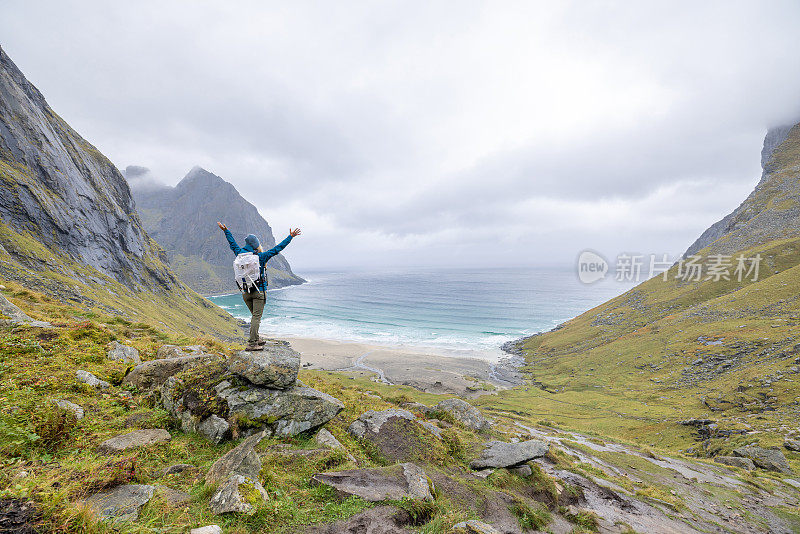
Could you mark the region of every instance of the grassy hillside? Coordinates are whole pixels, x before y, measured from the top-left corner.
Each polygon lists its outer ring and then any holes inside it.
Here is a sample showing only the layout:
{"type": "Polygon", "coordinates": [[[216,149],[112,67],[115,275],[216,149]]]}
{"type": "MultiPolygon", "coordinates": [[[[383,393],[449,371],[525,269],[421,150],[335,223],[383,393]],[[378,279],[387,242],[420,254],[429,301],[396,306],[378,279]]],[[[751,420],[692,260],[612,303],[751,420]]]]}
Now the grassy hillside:
{"type": "Polygon", "coordinates": [[[671,450],[692,448],[702,455],[729,451],[739,440],[755,438],[764,445],[781,445],[786,434],[798,430],[800,383],[800,238],[773,241],[741,251],[747,257],[762,255],[760,280],[687,282],[675,279],[676,266],[669,273],[668,282],[657,276],[626,293],[565,323],[562,328],[528,339],[523,346],[531,383],[528,387],[501,393],[500,398],[484,400],[486,409],[512,410],[530,421],[551,421],[555,424],[671,450]],[[678,425],[678,421],[697,417],[717,420],[722,432],[698,447],[694,428],[678,425]],[[726,430],[743,430],[749,433],[724,436],[726,430]]]}
{"type": "MultiPolygon", "coordinates": [[[[43,245],[31,234],[15,232],[0,220],[0,277],[18,282],[29,288],[35,288],[62,302],[69,303],[86,312],[110,314],[130,321],[148,324],[178,335],[209,335],[232,341],[244,339],[243,333],[237,322],[227,313],[176,280],[165,265],[156,258],[150,258],[148,268],[155,278],[163,281],[168,287],[136,288],[124,284],[88,266],[56,252],[43,245]]],[[[156,250],[158,245],[150,243],[156,250]]]]}

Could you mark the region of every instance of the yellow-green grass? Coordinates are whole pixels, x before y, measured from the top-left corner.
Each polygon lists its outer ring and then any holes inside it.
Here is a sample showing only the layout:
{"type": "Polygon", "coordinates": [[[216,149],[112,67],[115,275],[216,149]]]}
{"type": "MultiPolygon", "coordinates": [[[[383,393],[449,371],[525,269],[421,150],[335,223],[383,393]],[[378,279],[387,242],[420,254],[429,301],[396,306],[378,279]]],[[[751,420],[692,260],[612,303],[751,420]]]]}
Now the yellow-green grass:
{"type": "MultiPolygon", "coordinates": [[[[295,532],[303,525],[338,520],[374,505],[357,498],[341,499],[327,489],[310,485],[311,474],[325,470],[355,467],[342,452],[328,451],[309,459],[291,457],[274,446],[288,443],[294,448],[317,448],[308,436],[263,440],[258,449],[264,461],[260,478],[271,498],[251,516],[234,515],[215,516],[207,509],[213,489],[203,485],[202,474],[235,443],[216,445],[197,435],[182,433],[167,413],[133,391],[117,386],[130,365],[106,359],[106,344],[113,339],[138,348],[143,359],[152,359],[161,344],[204,343],[209,350],[228,355],[239,347],[209,338],[195,338],[113,316],[84,310],[64,304],[34,290],[7,283],[3,294],[29,314],[54,324],[54,328],[0,325],[0,497],[32,498],[41,508],[46,528],[54,532],[112,532],[111,526],[100,522],[80,503],[94,492],[123,483],[143,483],[163,485],[190,493],[192,501],[173,509],[156,497],[142,509],[140,520],[123,526],[124,532],[147,532],[184,533],[190,528],[217,522],[228,532],[295,532]],[[109,457],[96,452],[101,441],[137,428],[167,428],[173,434],[171,441],[109,457]],[[77,368],[89,371],[116,385],[105,393],[79,383],[74,379],[77,368]],[[66,399],[85,408],[85,417],[79,421],[52,407],[52,399],[66,399]],[[159,478],[158,471],[175,463],[190,463],[199,469],[159,478]]],[[[364,411],[387,409],[413,400],[430,404],[442,398],[402,386],[390,386],[330,372],[301,370],[300,379],[306,384],[332,395],[344,402],[345,410],[326,425],[363,467],[379,466],[386,462],[367,445],[349,435],[346,427],[364,411]]],[[[504,487],[507,482],[479,481],[468,475],[467,463],[485,438],[456,425],[443,431],[442,441],[428,439],[416,457],[430,475],[441,473],[456,479],[468,495],[487,495],[496,490],[512,494],[525,483],[504,487]]],[[[457,522],[479,516],[473,506],[440,493],[419,532],[445,533],[457,522]]]]}
{"type": "MultiPolygon", "coordinates": [[[[750,439],[765,445],[781,445],[786,434],[798,428],[800,375],[790,372],[800,354],[794,346],[800,342],[800,239],[786,239],[741,252],[747,257],[762,255],[760,280],[682,282],[674,279],[675,267],[670,272],[668,282],[659,277],[645,282],[634,289],[565,323],[563,328],[531,338],[524,345],[529,384],[476,401],[485,410],[499,414],[512,413],[518,419],[532,423],[546,419],[563,427],[675,452],[695,445],[694,428],[678,425],[677,421],[697,417],[717,419],[723,429],[758,431],[750,439]],[[690,376],[698,376],[694,362],[701,358],[705,360],[721,355],[736,362],[732,367],[696,380],[685,381],[684,369],[689,369],[690,376]],[[779,374],[784,377],[767,385],[761,379],[779,374]],[[705,345],[705,341],[723,340],[721,345],[705,345]]],[[[788,455],[796,468],[800,466],[795,455],[788,455]]]]}
{"type": "MultiPolygon", "coordinates": [[[[70,302],[78,313],[101,313],[117,315],[133,322],[142,322],[176,334],[207,335],[229,340],[243,340],[243,334],[236,320],[223,310],[200,296],[177,280],[161,260],[148,255],[144,257],[145,269],[154,276],[167,281],[169,288],[154,284],[134,287],[120,282],[63,254],[58,254],[43,245],[28,232],[16,232],[0,221],[0,278],[6,286],[20,289],[24,287],[33,288],[59,302],[70,302]],[[20,263],[24,257],[25,264],[20,263]]],[[[35,305],[29,315],[39,319],[35,305]]]]}

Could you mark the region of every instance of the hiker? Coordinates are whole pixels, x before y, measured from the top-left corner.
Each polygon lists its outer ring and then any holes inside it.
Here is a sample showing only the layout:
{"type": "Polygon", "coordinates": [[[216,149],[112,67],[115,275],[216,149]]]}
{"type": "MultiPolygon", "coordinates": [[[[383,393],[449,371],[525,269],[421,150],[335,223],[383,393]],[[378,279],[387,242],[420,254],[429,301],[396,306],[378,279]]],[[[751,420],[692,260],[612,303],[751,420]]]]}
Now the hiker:
{"type": "Polygon", "coordinates": [[[236,282],[243,294],[243,300],[252,314],[248,343],[245,349],[247,351],[254,351],[263,350],[266,341],[259,338],[259,328],[266,300],[266,291],[267,282],[264,270],[266,262],[271,258],[279,253],[291,242],[292,238],[298,236],[301,232],[299,228],[289,230],[289,236],[277,245],[265,252],[256,235],[250,234],[245,238],[245,247],[239,247],[228,228],[218,221],[219,228],[223,230],[228,241],[231,249],[237,257],[234,263],[234,270],[237,274],[236,282]],[[258,275],[256,276],[256,264],[258,275]]]}

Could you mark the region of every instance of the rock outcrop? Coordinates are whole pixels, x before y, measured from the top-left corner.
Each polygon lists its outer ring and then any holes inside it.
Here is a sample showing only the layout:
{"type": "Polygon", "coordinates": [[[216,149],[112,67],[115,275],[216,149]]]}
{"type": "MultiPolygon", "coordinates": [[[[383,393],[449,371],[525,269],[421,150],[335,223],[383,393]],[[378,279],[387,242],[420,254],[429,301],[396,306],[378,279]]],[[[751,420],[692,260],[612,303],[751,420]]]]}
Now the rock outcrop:
{"type": "Polygon", "coordinates": [[[424,471],[414,463],[403,463],[387,467],[368,469],[361,469],[315,474],[311,480],[312,484],[321,484],[331,487],[342,497],[357,496],[371,502],[406,499],[419,500],[433,500],[433,484],[424,471]]]}
{"type": "Polygon", "coordinates": [[[132,369],[123,379],[123,383],[137,387],[141,392],[148,392],[161,387],[168,378],[183,371],[199,366],[204,366],[214,363],[218,363],[224,361],[220,355],[199,353],[194,355],[167,357],[143,362],[132,369]]]}
{"type": "Polygon", "coordinates": [[[269,499],[267,492],[257,480],[241,475],[235,474],[221,484],[220,488],[210,500],[209,505],[211,512],[218,514],[233,512],[248,514],[254,513],[258,505],[269,499]]]}
{"type": "Polygon", "coordinates": [[[284,389],[294,384],[298,375],[300,364],[300,355],[289,347],[288,343],[268,341],[269,346],[262,351],[239,351],[229,358],[227,365],[229,370],[233,373],[243,377],[253,384],[278,389],[284,389]]]}
{"type": "Polygon", "coordinates": [[[744,458],[748,458],[758,467],[770,471],[785,473],[792,473],[791,468],[782,452],[777,449],[768,449],[751,445],[734,449],[732,452],[733,456],[744,458]]]}
{"type": "Polygon", "coordinates": [[[89,509],[94,511],[100,520],[123,521],[134,521],[138,519],[140,510],[153,497],[157,486],[137,484],[128,484],[119,486],[92,496],[86,500],[86,504],[89,509]]]}
{"type": "MultiPolygon", "coordinates": [[[[171,265],[182,281],[201,294],[209,295],[234,291],[236,287],[231,276],[232,255],[224,237],[217,227],[216,221],[225,221],[238,241],[250,233],[257,235],[265,249],[275,246],[276,242],[270,227],[254,206],[243,198],[232,184],[199,167],[194,167],[174,188],[143,183],[141,178],[148,173],[147,169],[139,167],[128,167],[125,171],[147,232],[166,250],[171,265]]],[[[289,264],[281,254],[269,260],[267,267],[268,284],[272,287],[281,287],[305,282],[293,273],[289,264]]]]}
{"type": "Polygon", "coordinates": [[[792,126],[782,126],[768,130],[762,152],[762,176],[756,187],[744,202],[732,212],[706,230],[685,252],[684,257],[695,254],[705,248],[710,247],[706,254],[732,254],[738,251],[773,240],[800,234],[800,190],[796,168],[797,148],[800,144],[800,123],[792,126]]]}
{"type": "Polygon", "coordinates": [[[364,413],[348,427],[348,432],[354,437],[371,443],[375,448],[386,460],[406,462],[417,459],[418,455],[429,447],[429,440],[439,438],[431,430],[420,422],[411,412],[401,409],[389,409],[381,411],[370,410],[364,413]]]}
{"type": "Polygon", "coordinates": [[[110,388],[111,384],[98,378],[93,374],[87,371],[83,370],[76,370],[76,378],[78,381],[96,389],[103,390],[110,388]]]}
{"type": "Polygon", "coordinates": [[[547,442],[538,440],[529,440],[518,443],[511,443],[496,441],[491,441],[486,444],[479,457],[472,461],[469,466],[473,469],[504,468],[519,465],[534,459],[543,457],[549,451],[549,446],[547,442]]]}
{"type": "Polygon", "coordinates": [[[429,411],[442,411],[448,413],[458,422],[467,428],[479,432],[484,432],[490,429],[491,425],[487,419],[483,416],[479,410],[464,400],[456,398],[452,398],[443,400],[432,407],[429,411]]]}
{"type": "Polygon", "coordinates": [[[247,436],[264,431],[269,436],[292,436],[321,427],[345,408],[340,401],[331,396],[296,382],[296,371],[299,366],[299,356],[283,343],[266,344],[263,351],[238,353],[226,362],[219,358],[202,365],[177,365],[181,362],[196,361],[206,355],[186,356],[146,362],[128,374],[134,384],[142,383],[145,379],[152,385],[164,378],[159,390],[160,402],[165,409],[180,421],[182,429],[186,432],[199,432],[215,443],[238,436],[247,436]],[[268,384],[256,384],[248,380],[248,376],[268,384]],[[297,359],[296,365],[286,364],[293,358],[297,359]],[[149,372],[144,372],[147,364],[149,372]]]}
{"type": "Polygon", "coordinates": [[[141,359],[138,350],[134,348],[120,343],[116,341],[112,341],[108,346],[107,359],[127,363],[141,364],[141,359]]]}

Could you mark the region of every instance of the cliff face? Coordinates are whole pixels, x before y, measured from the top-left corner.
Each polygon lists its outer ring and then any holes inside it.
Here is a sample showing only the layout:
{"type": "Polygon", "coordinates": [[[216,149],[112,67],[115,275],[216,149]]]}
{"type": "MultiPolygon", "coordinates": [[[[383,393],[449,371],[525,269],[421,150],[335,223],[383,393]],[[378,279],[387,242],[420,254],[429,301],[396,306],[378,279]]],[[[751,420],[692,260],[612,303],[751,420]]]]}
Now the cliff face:
{"type": "Polygon", "coordinates": [[[17,280],[29,287],[35,286],[60,299],[83,303],[85,307],[119,315],[162,322],[173,317],[175,327],[211,333],[233,338],[240,335],[235,323],[225,314],[184,286],[169,268],[163,251],[147,234],[138,215],[126,180],[109,160],[76,132],[50,108],[42,95],[25,77],[4,51],[0,48],[0,278],[17,280]]]}
{"type": "Polygon", "coordinates": [[[731,213],[707,229],[685,252],[685,256],[692,255],[709,246],[708,254],[729,254],[776,239],[795,236],[800,232],[800,148],[800,123],[790,126],[783,126],[770,129],[765,138],[761,155],[762,177],[755,189],[742,204],[731,213]]]}
{"type": "MultiPolygon", "coordinates": [[[[271,228],[254,206],[243,198],[232,184],[199,167],[194,167],[175,188],[131,181],[134,197],[148,233],[166,250],[172,267],[186,284],[202,294],[216,294],[235,291],[231,273],[232,255],[222,234],[216,225],[216,221],[224,221],[241,245],[245,236],[250,233],[257,235],[266,250],[276,244],[271,228]]],[[[294,274],[284,256],[279,255],[269,260],[267,272],[269,284],[273,288],[302,283],[303,279],[294,274]]],[[[143,173],[141,167],[128,167],[124,173],[129,177],[143,173]]]]}
{"type": "MultiPolygon", "coordinates": [[[[48,105],[40,92],[29,82],[6,54],[0,49],[0,168],[2,175],[0,186],[0,218],[12,231],[29,233],[48,248],[55,249],[121,282],[150,287],[157,285],[169,287],[175,280],[168,270],[147,264],[144,257],[158,258],[159,252],[148,238],[135,211],[133,201],[126,181],[112,163],[61,119],[48,105]]],[[[24,254],[17,254],[20,260],[32,261],[24,254]]]]}

